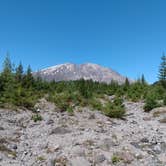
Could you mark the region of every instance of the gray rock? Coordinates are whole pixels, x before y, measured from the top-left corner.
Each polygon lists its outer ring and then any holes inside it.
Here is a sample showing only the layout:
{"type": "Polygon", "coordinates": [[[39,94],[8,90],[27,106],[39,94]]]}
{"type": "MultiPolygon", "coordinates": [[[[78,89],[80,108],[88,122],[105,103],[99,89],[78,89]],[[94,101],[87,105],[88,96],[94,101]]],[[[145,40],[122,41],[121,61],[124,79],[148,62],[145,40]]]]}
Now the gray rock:
{"type": "Polygon", "coordinates": [[[129,123],[134,124],[138,124],[137,121],[133,120],[129,123]]]}
{"type": "Polygon", "coordinates": [[[0,154],[0,162],[1,160],[2,162],[3,158],[0,154]]]}
{"type": "Polygon", "coordinates": [[[131,163],[134,159],[134,157],[132,153],[125,151],[127,152],[120,152],[119,155],[122,160],[126,163],[131,163]]]}
{"type": "Polygon", "coordinates": [[[95,119],[95,114],[93,113],[91,113],[88,118],[90,120],[95,119]]]}
{"type": "Polygon", "coordinates": [[[48,119],[46,122],[47,125],[53,124],[55,122],[51,119],[48,119]]]}
{"type": "Polygon", "coordinates": [[[11,148],[15,150],[17,149],[17,145],[15,144],[13,144],[12,146],[11,144],[11,148]]]}
{"type": "Polygon", "coordinates": [[[163,153],[158,156],[159,161],[166,165],[166,158],[165,153],[163,153]]]}
{"type": "Polygon", "coordinates": [[[151,117],[143,117],[143,120],[146,121],[150,121],[151,119],[151,117]]]}
{"type": "Polygon", "coordinates": [[[71,162],[72,166],[91,166],[91,164],[83,157],[77,157],[71,160],[71,162]]]}
{"type": "Polygon", "coordinates": [[[104,139],[100,145],[99,146],[101,149],[105,151],[109,151],[112,145],[112,143],[111,139],[104,139]]]}
{"type": "Polygon", "coordinates": [[[157,139],[157,136],[154,135],[150,141],[151,144],[155,145],[160,141],[158,137],[157,139]]]}
{"type": "Polygon", "coordinates": [[[47,166],[55,166],[55,160],[54,159],[50,159],[48,162],[47,166]]]}
{"type": "Polygon", "coordinates": [[[162,152],[166,153],[166,143],[165,142],[161,142],[160,145],[162,152]]]}
{"type": "Polygon", "coordinates": [[[139,160],[142,159],[143,159],[144,156],[140,153],[136,153],[135,156],[135,158],[139,160]]]}
{"type": "Polygon", "coordinates": [[[129,143],[135,147],[135,148],[140,149],[141,148],[139,144],[140,143],[135,142],[131,142],[129,143]]]}
{"type": "Polygon", "coordinates": [[[111,147],[116,146],[120,145],[119,144],[117,140],[115,139],[111,139],[107,138],[103,140],[102,141],[99,147],[104,150],[107,151],[109,151],[111,147]]]}
{"type": "Polygon", "coordinates": [[[0,127],[0,130],[4,130],[4,128],[2,127],[0,127]]]}
{"type": "Polygon", "coordinates": [[[74,147],[72,150],[72,151],[76,156],[83,157],[85,156],[85,150],[83,148],[79,147],[74,147]]]}
{"type": "Polygon", "coordinates": [[[160,154],[162,151],[161,147],[159,146],[161,145],[157,145],[153,147],[153,151],[157,154],[160,154]]]}
{"type": "Polygon", "coordinates": [[[46,149],[48,146],[48,142],[46,141],[41,143],[37,146],[42,150],[42,149],[46,149]]]}
{"type": "Polygon", "coordinates": [[[50,135],[55,134],[64,134],[71,133],[71,131],[63,127],[58,127],[56,128],[51,130],[50,135]]]}
{"type": "Polygon", "coordinates": [[[148,143],[149,142],[148,138],[145,137],[141,139],[140,142],[144,143],[148,143]]]}
{"type": "Polygon", "coordinates": [[[148,166],[166,166],[162,164],[161,164],[160,160],[156,157],[152,157],[152,159],[147,161],[149,162],[148,163],[147,162],[148,166]]]}
{"type": "Polygon", "coordinates": [[[99,164],[105,161],[106,159],[106,157],[102,154],[98,154],[100,155],[96,155],[94,160],[95,164],[99,164]]]}

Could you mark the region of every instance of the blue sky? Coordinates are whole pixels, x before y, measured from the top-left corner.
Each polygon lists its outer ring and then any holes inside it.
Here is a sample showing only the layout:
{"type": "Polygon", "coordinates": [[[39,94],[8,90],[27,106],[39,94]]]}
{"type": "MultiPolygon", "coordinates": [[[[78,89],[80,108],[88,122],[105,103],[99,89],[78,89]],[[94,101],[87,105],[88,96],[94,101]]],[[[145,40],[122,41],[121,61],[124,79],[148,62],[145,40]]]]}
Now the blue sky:
{"type": "Polygon", "coordinates": [[[149,82],[153,82],[157,80],[157,74],[161,56],[163,51],[166,51],[166,0],[0,0],[0,61],[3,62],[6,52],[9,51],[12,60],[16,65],[20,60],[26,67],[29,63],[33,70],[37,70],[54,65],[67,62],[79,63],[84,63],[88,62],[95,63],[112,68],[120,73],[133,79],[135,79],[143,73],[149,82]]]}

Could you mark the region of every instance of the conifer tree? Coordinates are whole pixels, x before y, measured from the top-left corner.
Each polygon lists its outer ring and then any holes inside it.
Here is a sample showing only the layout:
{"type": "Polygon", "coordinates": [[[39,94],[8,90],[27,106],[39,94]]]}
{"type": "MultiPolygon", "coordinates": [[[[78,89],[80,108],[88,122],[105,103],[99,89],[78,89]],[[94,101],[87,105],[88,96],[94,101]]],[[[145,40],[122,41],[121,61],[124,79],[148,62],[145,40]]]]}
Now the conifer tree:
{"type": "Polygon", "coordinates": [[[32,73],[32,71],[30,65],[29,65],[27,69],[26,73],[24,77],[24,82],[23,80],[24,84],[24,87],[27,88],[32,88],[32,87],[34,84],[34,79],[32,73]]]}
{"type": "Polygon", "coordinates": [[[164,81],[165,83],[166,79],[166,57],[164,53],[163,52],[163,56],[161,58],[161,63],[159,69],[159,77],[158,75],[159,81],[164,81]]]}
{"type": "Polygon", "coordinates": [[[12,68],[12,64],[8,53],[4,61],[3,66],[3,70],[1,74],[1,87],[3,99],[4,100],[7,102],[10,102],[11,104],[13,96],[15,88],[14,76],[12,72],[13,71],[12,68]]]}
{"type": "Polygon", "coordinates": [[[16,76],[15,74],[16,80],[17,82],[21,83],[23,76],[23,67],[21,61],[20,63],[16,69],[16,76]]]}
{"type": "Polygon", "coordinates": [[[7,55],[4,61],[3,66],[3,72],[1,73],[5,73],[3,74],[8,75],[12,73],[12,65],[8,52],[7,55]]]}
{"type": "Polygon", "coordinates": [[[125,81],[125,85],[127,88],[130,84],[130,83],[127,77],[126,77],[125,81]]]}
{"type": "Polygon", "coordinates": [[[141,78],[141,82],[142,84],[146,84],[146,82],[144,74],[142,74],[141,78]]]}
{"type": "Polygon", "coordinates": [[[12,64],[10,58],[8,53],[3,63],[3,69],[1,75],[1,81],[3,82],[4,86],[5,84],[9,84],[9,82],[11,82],[13,78],[12,73],[12,64]]]}

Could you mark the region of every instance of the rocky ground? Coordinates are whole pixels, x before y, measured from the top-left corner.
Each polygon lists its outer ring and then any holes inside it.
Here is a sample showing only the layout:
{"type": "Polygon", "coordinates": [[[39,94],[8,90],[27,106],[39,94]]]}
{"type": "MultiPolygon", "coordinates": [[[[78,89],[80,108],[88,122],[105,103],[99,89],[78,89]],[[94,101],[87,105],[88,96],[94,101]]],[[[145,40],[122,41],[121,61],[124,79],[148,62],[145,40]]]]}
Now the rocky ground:
{"type": "Polygon", "coordinates": [[[32,118],[33,112],[24,110],[13,111],[9,110],[0,109],[0,166],[110,166],[114,165],[121,166],[166,166],[166,108],[158,108],[149,113],[142,112],[143,103],[136,103],[126,102],[127,115],[125,120],[120,120],[108,118],[97,111],[91,111],[87,108],[75,110],[74,115],[64,112],[57,112],[55,107],[51,104],[43,101],[37,106],[41,108],[37,110],[42,117],[41,121],[34,122],[32,118]]]}

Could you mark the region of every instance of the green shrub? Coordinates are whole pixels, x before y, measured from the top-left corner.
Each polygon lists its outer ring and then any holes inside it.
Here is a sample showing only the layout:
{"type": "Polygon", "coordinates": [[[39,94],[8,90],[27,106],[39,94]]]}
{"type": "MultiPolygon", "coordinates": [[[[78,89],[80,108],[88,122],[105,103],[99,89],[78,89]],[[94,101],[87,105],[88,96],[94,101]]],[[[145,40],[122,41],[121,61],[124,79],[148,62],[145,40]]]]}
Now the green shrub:
{"type": "Polygon", "coordinates": [[[72,107],[70,105],[67,109],[67,112],[71,115],[75,114],[74,113],[74,111],[72,107]]]}
{"type": "Polygon", "coordinates": [[[67,111],[68,107],[69,107],[69,103],[65,102],[66,101],[62,101],[58,103],[58,107],[63,113],[63,111],[67,111]]]}
{"type": "Polygon", "coordinates": [[[144,110],[145,112],[149,112],[150,111],[154,108],[158,107],[159,105],[155,99],[154,97],[147,97],[146,102],[145,100],[144,110]]]}
{"type": "Polygon", "coordinates": [[[79,103],[79,106],[84,107],[88,106],[89,104],[89,100],[83,97],[82,97],[79,103]]]}
{"type": "Polygon", "coordinates": [[[116,163],[120,162],[120,157],[116,155],[113,155],[111,159],[111,160],[113,164],[118,164],[116,163]]]}
{"type": "Polygon", "coordinates": [[[50,101],[55,103],[58,108],[62,111],[66,111],[70,104],[71,99],[70,98],[69,94],[65,92],[66,93],[59,93],[59,94],[55,92],[54,94],[50,94],[49,99],[50,101]]]}
{"type": "Polygon", "coordinates": [[[44,156],[38,156],[37,159],[37,161],[45,161],[46,160],[44,156]]]}
{"type": "Polygon", "coordinates": [[[125,115],[125,108],[123,104],[122,105],[122,100],[120,99],[116,99],[112,102],[109,102],[105,105],[104,110],[105,115],[110,117],[113,118],[123,118],[125,115]]]}
{"type": "Polygon", "coordinates": [[[115,106],[111,108],[112,107],[109,106],[105,107],[105,108],[104,112],[106,116],[108,116],[112,118],[123,118],[125,114],[125,112],[124,108],[123,108],[119,106],[115,106]]]}
{"type": "Polygon", "coordinates": [[[89,104],[93,109],[98,110],[102,110],[103,107],[100,101],[96,99],[92,98],[89,102],[89,104]]]}
{"type": "Polygon", "coordinates": [[[32,114],[32,119],[34,122],[41,121],[42,120],[42,116],[39,114],[34,114],[33,116],[32,114]]]}
{"type": "Polygon", "coordinates": [[[113,104],[118,106],[122,106],[123,108],[123,99],[118,97],[115,97],[113,101],[113,104]]]}
{"type": "Polygon", "coordinates": [[[18,106],[24,107],[31,110],[33,109],[36,102],[36,100],[31,97],[21,97],[23,98],[19,98],[16,100],[14,102],[15,105],[18,106]]]}

